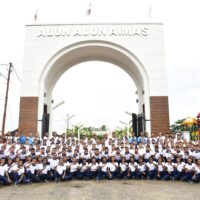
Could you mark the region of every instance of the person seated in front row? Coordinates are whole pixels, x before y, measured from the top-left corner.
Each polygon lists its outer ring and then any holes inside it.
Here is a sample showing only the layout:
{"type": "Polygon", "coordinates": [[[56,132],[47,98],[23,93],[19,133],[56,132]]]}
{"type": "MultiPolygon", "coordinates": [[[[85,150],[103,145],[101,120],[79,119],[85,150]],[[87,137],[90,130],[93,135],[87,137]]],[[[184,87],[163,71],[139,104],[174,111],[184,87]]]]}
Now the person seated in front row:
{"type": "Polygon", "coordinates": [[[111,158],[111,162],[109,162],[108,167],[108,178],[111,180],[115,178],[117,176],[118,172],[118,162],[115,161],[115,156],[112,156],[111,158]]]}
{"type": "Polygon", "coordinates": [[[85,157],[82,161],[82,163],[80,165],[80,170],[78,174],[78,179],[81,179],[79,180],[83,179],[87,179],[88,181],[89,177],[89,166],[86,158],[85,157]]]}
{"type": "Polygon", "coordinates": [[[11,184],[11,180],[8,173],[8,167],[6,163],[5,165],[5,158],[2,158],[0,161],[0,183],[4,184],[2,185],[7,185],[11,184]]]}
{"type": "Polygon", "coordinates": [[[146,179],[147,175],[146,170],[146,166],[144,162],[143,163],[143,159],[144,158],[140,157],[138,162],[139,162],[137,167],[136,174],[136,179],[146,179]]]}
{"type": "Polygon", "coordinates": [[[195,167],[195,172],[192,178],[192,180],[195,184],[196,183],[200,182],[200,158],[199,160],[198,158],[197,163],[195,167]]]}
{"type": "Polygon", "coordinates": [[[99,169],[99,165],[97,161],[96,163],[96,159],[97,158],[93,157],[91,163],[89,165],[89,177],[90,179],[95,178],[96,180],[98,173],[99,169]]]}
{"type": "Polygon", "coordinates": [[[152,156],[151,158],[150,156],[149,161],[146,165],[147,169],[147,177],[151,180],[155,179],[157,171],[156,167],[157,169],[157,167],[155,163],[154,162],[152,156]]]}
{"type": "Polygon", "coordinates": [[[125,157],[122,157],[121,161],[119,165],[119,169],[118,178],[121,179],[126,178],[128,171],[128,163],[126,161],[125,157]]]}
{"type": "Polygon", "coordinates": [[[138,164],[135,162],[134,157],[132,157],[131,156],[129,165],[128,170],[127,176],[130,180],[131,179],[135,178],[137,167],[138,164]]]}
{"type": "Polygon", "coordinates": [[[60,180],[64,180],[66,175],[66,165],[65,167],[62,157],[61,159],[60,157],[59,162],[57,166],[55,166],[54,171],[54,178],[56,182],[59,182],[60,180]]]}

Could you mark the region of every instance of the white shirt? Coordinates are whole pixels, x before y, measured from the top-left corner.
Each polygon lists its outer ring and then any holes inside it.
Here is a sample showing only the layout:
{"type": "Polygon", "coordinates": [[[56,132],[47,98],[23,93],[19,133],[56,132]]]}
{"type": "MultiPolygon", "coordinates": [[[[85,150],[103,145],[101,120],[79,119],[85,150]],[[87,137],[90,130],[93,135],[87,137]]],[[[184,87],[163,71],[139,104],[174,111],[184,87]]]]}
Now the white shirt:
{"type": "Polygon", "coordinates": [[[67,163],[64,163],[65,168],[66,168],[70,167],[71,163],[69,162],[65,162],[67,163]]]}
{"type": "Polygon", "coordinates": [[[58,159],[55,160],[51,158],[52,159],[48,159],[48,160],[50,164],[50,168],[53,169],[58,165],[59,161],[58,159]]]}
{"type": "Polygon", "coordinates": [[[129,167],[132,173],[133,172],[135,171],[137,167],[137,163],[136,162],[134,163],[129,163],[129,167]]]}
{"type": "Polygon", "coordinates": [[[92,164],[94,163],[90,163],[89,166],[91,171],[97,171],[98,167],[99,167],[98,163],[92,164]]]}
{"type": "Polygon", "coordinates": [[[146,152],[144,155],[144,159],[149,159],[153,154],[150,152],[146,152]]]}
{"type": "Polygon", "coordinates": [[[28,172],[29,170],[30,172],[30,167],[31,163],[26,162],[25,164],[24,162],[24,166],[28,172]]]}
{"type": "Polygon", "coordinates": [[[21,166],[18,171],[19,172],[17,172],[20,177],[25,171],[24,167],[22,166],[21,166]]]}
{"type": "Polygon", "coordinates": [[[70,168],[70,172],[76,172],[78,170],[79,166],[79,164],[77,163],[71,163],[70,168]]]}
{"type": "Polygon", "coordinates": [[[43,163],[37,163],[36,167],[37,165],[37,170],[42,170],[43,168],[43,163]]]}
{"type": "Polygon", "coordinates": [[[31,164],[29,168],[31,173],[34,174],[37,169],[37,165],[35,165],[31,164]]]}
{"type": "Polygon", "coordinates": [[[173,172],[174,170],[173,164],[171,163],[172,164],[166,163],[165,165],[167,169],[169,172],[173,172]]]}
{"type": "Polygon", "coordinates": [[[58,165],[56,169],[56,170],[61,176],[63,173],[66,169],[67,168],[63,165],[58,165]]]}
{"type": "Polygon", "coordinates": [[[149,171],[155,170],[156,166],[155,168],[155,163],[149,163],[149,161],[146,165],[149,169],[149,171]]]}
{"type": "Polygon", "coordinates": [[[200,172],[200,166],[197,166],[196,164],[195,169],[196,174],[199,174],[200,172]]]}
{"type": "Polygon", "coordinates": [[[101,168],[102,173],[103,172],[107,172],[107,169],[109,165],[107,164],[109,163],[105,163],[105,164],[101,162],[99,165],[101,168]]]}
{"type": "Polygon", "coordinates": [[[8,168],[8,173],[12,173],[12,171],[14,171],[18,169],[18,167],[16,163],[14,163],[11,165],[12,166],[8,168]]]}
{"type": "Polygon", "coordinates": [[[85,165],[81,164],[80,165],[81,169],[80,172],[82,172],[86,171],[89,166],[87,162],[85,165]]]}
{"type": "Polygon", "coordinates": [[[195,159],[200,159],[200,152],[193,152],[193,155],[195,159]]]}
{"type": "Polygon", "coordinates": [[[0,166],[0,175],[3,176],[4,176],[6,171],[8,170],[8,166],[6,164],[2,166],[0,166]]]}
{"type": "Polygon", "coordinates": [[[184,162],[180,162],[182,163],[177,164],[179,163],[175,163],[174,165],[177,169],[177,171],[182,172],[183,168],[184,168],[185,164],[184,162]]]}
{"type": "Polygon", "coordinates": [[[42,174],[47,174],[48,172],[49,170],[50,172],[50,166],[48,165],[44,166],[43,164],[42,168],[43,166],[43,169],[41,173],[42,174]]]}
{"type": "Polygon", "coordinates": [[[138,163],[138,169],[140,172],[144,172],[146,169],[146,168],[145,164],[139,165],[138,163]]]}
{"type": "Polygon", "coordinates": [[[157,164],[158,168],[159,173],[160,172],[163,172],[164,170],[164,166],[163,168],[164,164],[164,163],[160,164],[157,164]]]}
{"type": "Polygon", "coordinates": [[[116,171],[117,167],[118,167],[118,163],[117,162],[113,163],[109,162],[111,163],[108,163],[108,167],[112,173],[113,172],[116,171]]]}
{"type": "Polygon", "coordinates": [[[195,164],[193,162],[190,166],[188,163],[185,165],[185,167],[189,172],[194,170],[195,166],[195,164]]]}
{"type": "Polygon", "coordinates": [[[119,166],[121,170],[122,171],[126,171],[126,170],[128,166],[128,164],[126,163],[120,163],[119,166]]]}
{"type": "Polygon", "coordinates": [[[81,156],[82,159],[86,159],[86,160],[90,159],[90,154],[88,153],[89,154],[84,154],[84,152],[81,156]]]}

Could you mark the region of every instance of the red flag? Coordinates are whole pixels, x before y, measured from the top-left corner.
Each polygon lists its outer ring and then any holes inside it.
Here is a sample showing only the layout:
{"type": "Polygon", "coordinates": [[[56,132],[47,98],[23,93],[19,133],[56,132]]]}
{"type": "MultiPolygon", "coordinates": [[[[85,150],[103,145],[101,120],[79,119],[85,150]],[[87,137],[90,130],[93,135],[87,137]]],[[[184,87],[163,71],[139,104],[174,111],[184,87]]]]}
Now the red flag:
{"type": "Polygon", "coordinates": [[[38,17],[38,10],[36,10],[34,17],[34,21],[37,21],[38,17]]]}
{"type": "Polygon", "coordinates": [[[88,8],[86,12],[86,14],[88,17],[91,13],[91,3],[90,3],[88,8]]]}

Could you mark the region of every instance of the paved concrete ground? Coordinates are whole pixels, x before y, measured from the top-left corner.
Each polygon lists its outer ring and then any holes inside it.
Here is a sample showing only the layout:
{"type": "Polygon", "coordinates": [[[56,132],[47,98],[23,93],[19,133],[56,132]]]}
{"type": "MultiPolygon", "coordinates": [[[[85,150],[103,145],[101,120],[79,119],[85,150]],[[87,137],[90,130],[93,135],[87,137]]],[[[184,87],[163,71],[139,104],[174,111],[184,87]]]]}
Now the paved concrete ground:
{"type": "Polygon", "coordinates": [[[12,200],[10,199],[19,200],[83,200],[115,200],[119,199],[122,200],[131,199],[136,200],[140,199],[145,200],[157,200],[155,199],[164,200],[200,200],[200,184],[192,184],[180,182],[169,182],[142,180],[141,181],[131,180],[119,181],[121,180],[110,181],[106,180],[97,182],[95,181],[78,181],[73,181],[58,183],[41,183],[29,185],[14,186],[2,187],[0,189],[0,200],[12,200]]]}

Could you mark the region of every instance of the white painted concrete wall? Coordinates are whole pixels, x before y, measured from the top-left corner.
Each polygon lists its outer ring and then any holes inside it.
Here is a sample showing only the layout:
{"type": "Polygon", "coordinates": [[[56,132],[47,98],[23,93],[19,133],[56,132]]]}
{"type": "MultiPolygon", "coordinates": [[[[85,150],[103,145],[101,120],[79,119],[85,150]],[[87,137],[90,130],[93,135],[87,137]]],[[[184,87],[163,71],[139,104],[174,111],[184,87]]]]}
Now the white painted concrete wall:
{"type": "MultiPolygon", "coordinates": [[[[143,78],[143,85],[138,90],[145,90],[145,95],[139,95],[140,101],[139,107],[141,108],[143,101],[146,105],[147,118],[150,118],[149,96],[168,96],[167,87],[167,81],[165,65],[163,26],[161,23],[135,23],[133,24],[81,24],[45,25],[26,25],[26,41],[25,43],[23,77],[21,91],[21,96],[27,97],[34,96],[39,96],[39,110],[38,119],[42,117],[43,104],[45,101],[50,105],[52,85],[50,90],[50,86],[48,82],[54,82],[54,75],[56,75],[56,67],[49,77],[48,72],[54,64],[57,56],[62,55],[61,51],[67,47],[76,43],[87,41],[102,42],[102,46],[111,47],[104,42],[115,44],[117,49],[118,44],[121,48],[123,53],[131,52],[134,56],[135,61],[139,63],[137,67],[139,71],[141,67],[141,74],[139,75],[136,69],[129,70],[122,66],[122,67],[132,78],[136,77],[143,78]],[[49,89],[49,96],[46,100],[42,98],[46,89],[49,89]],[[121,29],[126,31],[130,28],[132,30],[131,34],[122,34],[121,29]],[[104,33],[93,31],[96,30],[100,30],[103,26],[104,33]],[[64,31],[65,29],[69,30],[68,35],[64,35],[64,31]],[[48,75],[49,81],[45,80],[47,75],[48,75]],[[84,30],[90,30],[87,32],[84,30]]],[[[108,55],[110,52],[110,57],[114,56],[112,51],[108,51],[108,55]]],[[[60,66],[65,63],[58,62],[60,66]]],[[[99,51],[97,47],[97,56],[99,51]]],[[[86,43],[84,47],[88,47],[86,43]]],[[[39,126],[37,130],[41,130],[39,126]]],[[[115,47],[110,46],[115,50],[115,47]]],[[[80,59],[81,63],[81,57],[76,59],[80,59]]],[[[122,63],[126,64],[124,60],[122,63]]]]}

